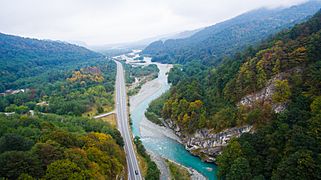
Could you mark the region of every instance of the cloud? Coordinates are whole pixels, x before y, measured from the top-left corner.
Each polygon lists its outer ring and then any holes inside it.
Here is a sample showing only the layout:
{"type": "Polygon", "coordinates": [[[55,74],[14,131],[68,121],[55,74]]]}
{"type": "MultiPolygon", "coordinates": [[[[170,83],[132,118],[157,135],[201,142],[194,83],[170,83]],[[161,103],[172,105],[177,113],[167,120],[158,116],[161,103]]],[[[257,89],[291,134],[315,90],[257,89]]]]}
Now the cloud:
{"type": "Polygon", "coordinates": [[[193,29],[214,24],[252,9],[263,7],[268,7],[287,6],[303,2],[305,0],[230,0],[226,1],[216,0],[89,0],[53,0],[0,0],[0,31],[5,33],[45,39],[63,40],[67,41],[72,40],[82,41],[94,45],[133,41],[162,34],[176,32],[193,29]]]}

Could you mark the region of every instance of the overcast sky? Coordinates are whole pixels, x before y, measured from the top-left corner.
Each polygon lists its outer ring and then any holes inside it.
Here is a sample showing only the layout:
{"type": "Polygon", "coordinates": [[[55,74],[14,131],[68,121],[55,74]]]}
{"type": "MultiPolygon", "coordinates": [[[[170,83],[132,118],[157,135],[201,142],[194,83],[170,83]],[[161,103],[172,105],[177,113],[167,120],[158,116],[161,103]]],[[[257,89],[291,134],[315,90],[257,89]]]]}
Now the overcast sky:
{"type": "Polygon", "coordinates": [[[304,0],[0,0],[0,32],[4,33],[37,38],[70,41],[81,41],[91,45],[98,45],[134,41],[159,35],[194,29],[214,24],[250,10],[262,7],[269,7],[288,6],[306,1],[304,0]]]}

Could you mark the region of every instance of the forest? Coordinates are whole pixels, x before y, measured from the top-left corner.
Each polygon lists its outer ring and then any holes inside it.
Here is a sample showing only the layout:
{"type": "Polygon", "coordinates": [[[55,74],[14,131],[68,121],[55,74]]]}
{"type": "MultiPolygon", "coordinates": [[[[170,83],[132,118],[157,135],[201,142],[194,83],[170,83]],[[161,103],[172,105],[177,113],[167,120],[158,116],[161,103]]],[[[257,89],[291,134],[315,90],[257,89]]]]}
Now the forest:
{"type": "Polygon", "coordinates": [[[75,69],[79,69],[84,66],[90,66],[105,59],[101,54],[96,53],[85,48],[63,42],[25,38],[0,33],[1,48],[0,49],[0,73],[1,77],[0,84],[0,93],[8,89],[27,88],[36,84],[42,84],[44,79],[49,79],[50,83],[55,80],[61,79],[66,70],[75,69]]]}
{"type": "Polygon", "coordinates": [[[106,122],[89,118],[94,115],[112,110],[114,105],[114,87],[116,72],[116,63],[102,55],[81,47],[62,42],[32,39],[0,34],[1,42],[0,72],[1,76],[0,117],[0,178],[9,179],[113,179],[121,177],[126,178],[126,160],[123,148],[123,140],[118,130],[106,122]]]}
{"type": "Polygon", "coordinates": [[[194,60],[200,60],[207,64],[215,65],[219,63],[222,57],[227,56],[232,56],[237,51],[243,50],[247,46],[250,44],[257,44],[263,39],[276,33],[285,28],[293,27],[297,23],[304,21],[307,17],[311,16],[319,10],[321,6],[320,1],[309,1],[302,5],[284,9],[260,9],[243,14],[229,20],[207,27],[190,37],[182,39],[169,39],[164,42],[160,41],[153,42],[143,50],[143,54],[149,55],[153,57],[152,61],[162,62],[163,63],[184,64],[194,60]]]}
{"type": "Polygon", "coordinates": [[[32,80],[27,92],[22,93],[5,95],[0,97],[0,111],[24,113],[19,111],[19,109],[23,109],[26,111],[31,110],[35,110],[46,113],[51,113],[82,116],[81,115],[91,116],[106,111],[112,110],[114,103],[113,95],[114,91],[114,84],[116,73],[116,64],[112,61],[107,61],[103,62],[98,62],[93,66],[85,67],[78,70],[58,71],[47,72],[52,78],[46,78],[38,76],[40,82],[32,80]],[[95,110],[93,114],[86,113],[86,112],[95,110]],[[59,76],[59,78],[55,78],[55,76],[59,76]]]}
{"type": "Polygon", "coordinates": [[[118,130],[113,128],[110,124],[97,120],[79,117],[62,116],[51,114],[37,114],[33,116],[21,115],[14,115],[10,116],[0,115],[0,120],[1,124],[0,131],[0,177],[8,179],[99,179],[103,178],[108,179],[114,179],[120,176],[125,177],[125,169],[126,163],[125,154],[122,148],[123,144],[122,138],[118,130]]]}
{"type": "Polygon", "coordinates": [[[192,61],[185,64],[175,66],[169,74],[168,81],[173,84],[169,93],[151,103],[148,112],[163,118],[169,118],[179,125],[183,132],[187,134],[193,133],[196,129],[207,128],[219,132],[227,128],[249,124],[254,126],[252,133],[245,133],[239,138],[232,140],[217,159],[220,179],[279,179],[320,179],[321,168],[320,164],[321,112],[321,60],[321,11],[320,11],[306,22],[296,25],[292,29],[283,31],[255,46],[251,46],[229,58],[223,58],[218,66],[208,66],[199,61],[192,61]],[[250,94],[254,94],[272,84],[275,88],[271,99],[262,99],[247,106],[240,103],[243,97],[250,94]],[[287,108],[283,111],[277,113],[272,109],[275,104],[282,104],[287,108]]]}
{"type": "Polygon", "coordinates": [[[25,38],[10,35],[0,34],[0,38],[4,43],[1,47],[0,69],[1,77],[1,92],[11,89],[25,89],[25,92],[14,94],[5,94],[0,97],[0,111],[15,112],[22,114],[30,110],[34,110],[46,113],[54,113],[62,115],[90,116],[107,111],[112,110],[114,102],[113,98],[114,84],[116,73],[116,64],[112,61],[107,59],[100,54],[96,53],[84,48],[66,43],[54,41],[48,41],[25,38]]]}

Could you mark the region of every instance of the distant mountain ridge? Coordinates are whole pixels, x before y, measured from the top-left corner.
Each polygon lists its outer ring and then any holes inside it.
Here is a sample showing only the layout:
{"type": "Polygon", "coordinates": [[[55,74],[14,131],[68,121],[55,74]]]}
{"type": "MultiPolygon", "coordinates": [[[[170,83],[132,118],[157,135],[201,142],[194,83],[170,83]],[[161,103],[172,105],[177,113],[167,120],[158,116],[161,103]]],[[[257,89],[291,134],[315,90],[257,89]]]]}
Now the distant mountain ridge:
{"type": "MultiPolygon", "coordinates": [[[[59,41],[45,40],[41,40],[37,39],[27,38],[0,33],[0,59],[11,58],[16,57],[16,53],[20,52],[19,55],[24,55],[24,56],[32,59],[47,53],[55,52],[72,54],[76,52],[90,57],[95,56],[100,56],[99,54],[89,50],[83,47],[65,42],[59,41]]],[[[53,54],[48,54],[48,56],[56,56],[53,54]]]]}
{"type": "Polygon", "coordinates": [[[321,7],[321,1],[308,1],[310,2],[287,8],[267,9],[263,8],[246,13],[226,21],[208,27],[187,38],[175,40],[171,39],[164,42],[160,41],[153,42],[143,50],[143,54],[152,56],[154,61],[166,63],[185,63],[197,59],[214,65],[220,59],[224,56],[231,55],[249,45],[250,44],[254,44],[283,29],[292,27],[296,24],[305,20],[310,16],[316,13],[321,7]]]}
{"type": "Polygon", "coordinates": [[[127,50],[136,49],[142,49],[146,48],[149,44],[155,41],[165,41],[169,39],[178,39],[187,38],[193,35],[203,29],[204,28],[198,28],[200,29],[182,31],[182,32],[166,34],[140,40],[133,42],[123,43],[109,44],[97,46],[89,46],[87,47],[91,49],[100,52],[105,52],[106,50],[113,49],[129,49],[127,50]]]}

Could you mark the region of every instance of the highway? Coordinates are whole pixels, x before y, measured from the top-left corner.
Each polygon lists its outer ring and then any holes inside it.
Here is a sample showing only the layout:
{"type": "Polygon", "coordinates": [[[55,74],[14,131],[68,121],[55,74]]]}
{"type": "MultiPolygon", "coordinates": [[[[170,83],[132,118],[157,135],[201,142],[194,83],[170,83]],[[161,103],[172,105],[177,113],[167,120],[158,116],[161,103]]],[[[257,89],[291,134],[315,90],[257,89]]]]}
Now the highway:
{"type": "Polygon", "coordinates": [[[118,128],[120,131],[124,140],[124,147],[126,155],[127,166],[128,170],[128,179],[131,180],[141,180],[142,178],[138,163],[133,145],[133,140],[131,131],[128,119],[128,113],[126,88],[125,84],[124,73],[123,67],[121,63],[117,61],[115,61],[117,65],[116,86],[116,112],[118,124],[118,128]]]}

